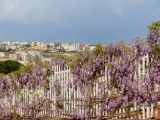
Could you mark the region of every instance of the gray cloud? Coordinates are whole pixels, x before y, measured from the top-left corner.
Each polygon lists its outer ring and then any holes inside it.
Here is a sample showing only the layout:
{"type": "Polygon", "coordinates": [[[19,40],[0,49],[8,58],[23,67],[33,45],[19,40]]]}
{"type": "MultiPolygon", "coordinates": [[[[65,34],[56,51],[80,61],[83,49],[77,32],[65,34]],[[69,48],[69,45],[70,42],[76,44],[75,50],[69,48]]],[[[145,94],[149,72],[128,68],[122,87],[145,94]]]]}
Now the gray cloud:
{"type": "Polygon", "coordinates": [[[135,1],[121,0],[69,0],[63,1],[65,0],[0,0],[0,31],[4,31],[0,35],[0,40],[24,39],[33,40],[37,39],[42,40],[50,40],[70,41],[85,42],[89,42],[99,43],[97,42],[107,43],[113,41],[117,39],[124,39],[128,40],[134,38],[138,36],[144,37],[147,32],[147,25],[154,21],[159,19],[160,14],[159,12],[160,10],[157,4],[157,0],[133,0],[135,1]]]}
{"type": "Polygon", "coordinates": [[[10,19],[17,20],[21,22],[56,22],[54,23],[65,21],[64,19],[68,20],[81,17],[87,16],[96,12],[99,14],[101,13],[105,14],[109,16],[112,14],[116,16],[121,15],[127,14],[128,11],[133,8],[137,5],[143,3],[144,0],[138,1],[140,0],[136,0],[128,2],[127,1],[127,0],[116,1],[112,0],[104,0],[100,1],[96,0],[80,0],[82,1],[74,0],[66,0],[68,1],[60,0],[11,0],[3,0],[1,1],[0,2],[0,9],[1,13],[0,16],[0,20],[10,19]]]}

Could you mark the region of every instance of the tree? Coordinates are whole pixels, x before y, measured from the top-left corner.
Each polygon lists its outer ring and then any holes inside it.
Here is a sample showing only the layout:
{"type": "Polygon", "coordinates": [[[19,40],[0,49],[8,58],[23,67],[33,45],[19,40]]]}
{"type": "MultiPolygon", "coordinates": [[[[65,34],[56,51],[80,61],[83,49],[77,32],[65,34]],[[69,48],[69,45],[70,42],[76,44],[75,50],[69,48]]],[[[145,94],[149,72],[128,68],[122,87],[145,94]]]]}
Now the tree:
{"type": "Polygon", "coordinates": [[[151,22],[153,23],[149,26],[148,27],[149,30],[153,30],[160,29],[160,21],[156,21],[158,22],[151,22]]]}
{"type": "Polygon", "coordinates": [[[8,61],[1,61],[0,64],[0,73],[4,73],[7,74],[14,71],[19,70],[22,65],[22,64],[16,61],[10,60],[6,60],[8,61]]]}

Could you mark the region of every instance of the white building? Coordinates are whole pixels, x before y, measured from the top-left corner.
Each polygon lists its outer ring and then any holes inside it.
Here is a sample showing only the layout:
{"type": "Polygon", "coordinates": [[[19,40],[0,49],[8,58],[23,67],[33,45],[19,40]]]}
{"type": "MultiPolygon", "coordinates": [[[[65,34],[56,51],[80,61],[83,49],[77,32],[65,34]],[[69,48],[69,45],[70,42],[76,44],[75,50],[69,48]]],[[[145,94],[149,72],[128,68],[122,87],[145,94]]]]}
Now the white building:
{"type": "Polygon", "coordinates": [[[50,45],[52,49],[55,49],[56,43],[54,42],[49,42],[48,44],[50,45]]]}
{"type": "Polygon", "coordinates": [[[6,48],[6,50],[10,49],[15,50],[18,48],[18,45],[7,45],[6,48]]]}
{"type": "Polygon", "coordinates": [[[22,55],[22,61],[30,61],[32,57],[33,56],[27,53],[23,54],[22,55]]]}
{"type": "Polygon", "coordinates": [[[29,45],[31,44],[27,41],[23,41],[25,42],[19,42],[19,45],[29,45]]]}
{"type": "Polygon", "coordinates": [[[29,42],[27,41],[10,41],[6,42],[1,42],[6,44],[9,45],[29,45],[29,42]]]}
{"type": "Polygon", "coordinates": [[[69,48],[70,51],[74,50],[75,51],[79,51],[80,49],[80,44],[76,43],[74,43],[70,45],[69,48]]]}
{"type": "Polygon", "coordinates": [[[63,49],[68,51],[69,49],[70,43],[63,43],[61,44],[62,48],[65,48],[63,49]]]}
{"type": "Polygon", "coordinates": [[[38,50],[34,50],[32,51],[27,51],[28,54],[32,56],[40,56],[40,51],[38,50]]]}

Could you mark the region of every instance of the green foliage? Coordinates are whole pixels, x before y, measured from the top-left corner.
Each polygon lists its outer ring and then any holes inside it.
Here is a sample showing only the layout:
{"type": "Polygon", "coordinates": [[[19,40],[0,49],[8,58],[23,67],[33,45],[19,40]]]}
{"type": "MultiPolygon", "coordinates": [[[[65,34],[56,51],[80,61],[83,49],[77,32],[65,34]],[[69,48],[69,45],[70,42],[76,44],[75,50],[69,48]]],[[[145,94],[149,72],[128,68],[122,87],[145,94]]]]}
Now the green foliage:
{"type": "Polygon", "coordinates": [[[0,73],[0,77],[5,76],[5,74],[4,73],[0,73]]]}
{"type": "Polygon", "coordinates": [[[26,66],[20,66],[22,67],[18,70],[13,72],[13,74],[17,76],[21,74],[22,73],[31,73],[31,69],[29,65],[24,65],[26,66]]]}
{"type": "Polygon", "coordinates": [[[29,65],[25,65],[27,66],[22,66],[22,69],[26,72],[31,73],[31,69],[29,65]]]}
{"type": "Polygon", "coordinates": [[[64,53],[67,52],[63,49],[61,49],[57,52],[61,52],[64,53]]]}
{"type": "Polygon", "coordinates": [[[69,63],[69,67],[71,68],[74,67],[73,63],[69,63]]]}
{"type": "Polygon", "coordinates": [[[154,46],[153,50],[156,55],[159,56],[160,56],[160,46],[156,45],[157,46],[154,46]]]}
{"type": "Polygon", "coordinates": [[[10,48],[7,50],[0,48],[0,52],[3,52],[12,53],[16,51],[10,48]]]}
{"type": "Polygon", "coordinates": [[[61,59],[64,59],[66,61],[70,61],[71,57],[68,55],[60,54],[59,54],[55,55],[55,56],[61,59]]]}
{"type": "Polygon", "coordinates": [[[90,108],[93,108],[94,103],[93,105],[93,103],[89,103],[87,106],[90,108]]]}
{"type": "Polygon", "coordinates": [[[121,40],[119,43],[119,44],[123,49],[126,54],[129,53],[133,52],[134,50],[135,49],[131,49],[131,47],[127,45],[126,45],[125,41],[121,40]],[[132,52],[132,50],[133,50],[133,51],[132,52]]]}
{"type": "Polygon", "coordinates": [[[77,64],[81,62],[81,57],[79,55],[75,60],[75,64],[77,64]]]}
{"type": "Polygon", "coordinates": [[[5,52],[5,50],[1,48],[0,47],[0,52],[5,52]]]}
{"type": "Polygon", "coordinates": [[[149,26],[148,27],[149,30],[155,30],[160,29],[160,21],[156,21],[158,22],[151,22],[153,23],[149,26]]]}
{"type": "Polygon", "coordinates": [[[64,106],[60,101],[56,100],[55,106],[58,108],[59,108],[63,109],[64,107],[64,106]]]}
{"type": "Polygon", "coordinates": [[[8,74],[8,73],[19,70],[22,65],[22,64],[16,61],[10,60],[6,60],[8,61],[1,61],[0,64],[0,73],[8,74]]]}
{"type": "Polygon", "coordinates": [[[100,43],[99,42],[96,46],[96,49],[98,53],[102,53],[103,52],[102,47],[100,43]]]}
{"type": "Polygon", "coordinates": [[[42,51],[45,53],[49,53],[51,51],[47,50],[42,51]]]}
{"type": "Polygon", "coordinates": [[[79,52],[75,50],[71,50],[71,51],[68,52],[70,53],[77,53],[79,52]]]}

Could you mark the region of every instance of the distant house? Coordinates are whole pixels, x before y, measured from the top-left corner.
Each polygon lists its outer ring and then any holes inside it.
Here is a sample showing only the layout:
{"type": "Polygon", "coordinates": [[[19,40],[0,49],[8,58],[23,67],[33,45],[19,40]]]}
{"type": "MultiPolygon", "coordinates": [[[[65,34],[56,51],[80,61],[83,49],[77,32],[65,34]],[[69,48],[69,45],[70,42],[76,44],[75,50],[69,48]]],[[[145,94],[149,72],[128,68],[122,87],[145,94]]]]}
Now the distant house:
{"type": "Polygon", "coordinates": [[[1,43],[0,46],[0,48],[6,50],[6,48],[7,44],[1,43]]]}
{"type": "Polygon", "coordinates": [[[80,44],[80,50],[85,50],[86,45],[84,44],[80,44]]]}
{"type": "Polygon", "coordinates": [[[40,51],[38,50],[30,50],[26,52],[32,56],[40,56],[40,51]]]}
{"type": "Polygon", "coordinates": [[[0,52],[0,58],[8,58],[9,56],[9,54],[5,52],[0,52]]]}
{"type": "Polygon", "coordinates": [[[15,50],[17,49],[17,45],[7,45],[6,48],[6,50],[10,49],[15,50]]]}
{"type": "Polygon", "coordinates": [[[18,61],[22,59],[21,58],[20,54],[14,53],[13,54],[9,54],[9,59],[18,61]]]}

